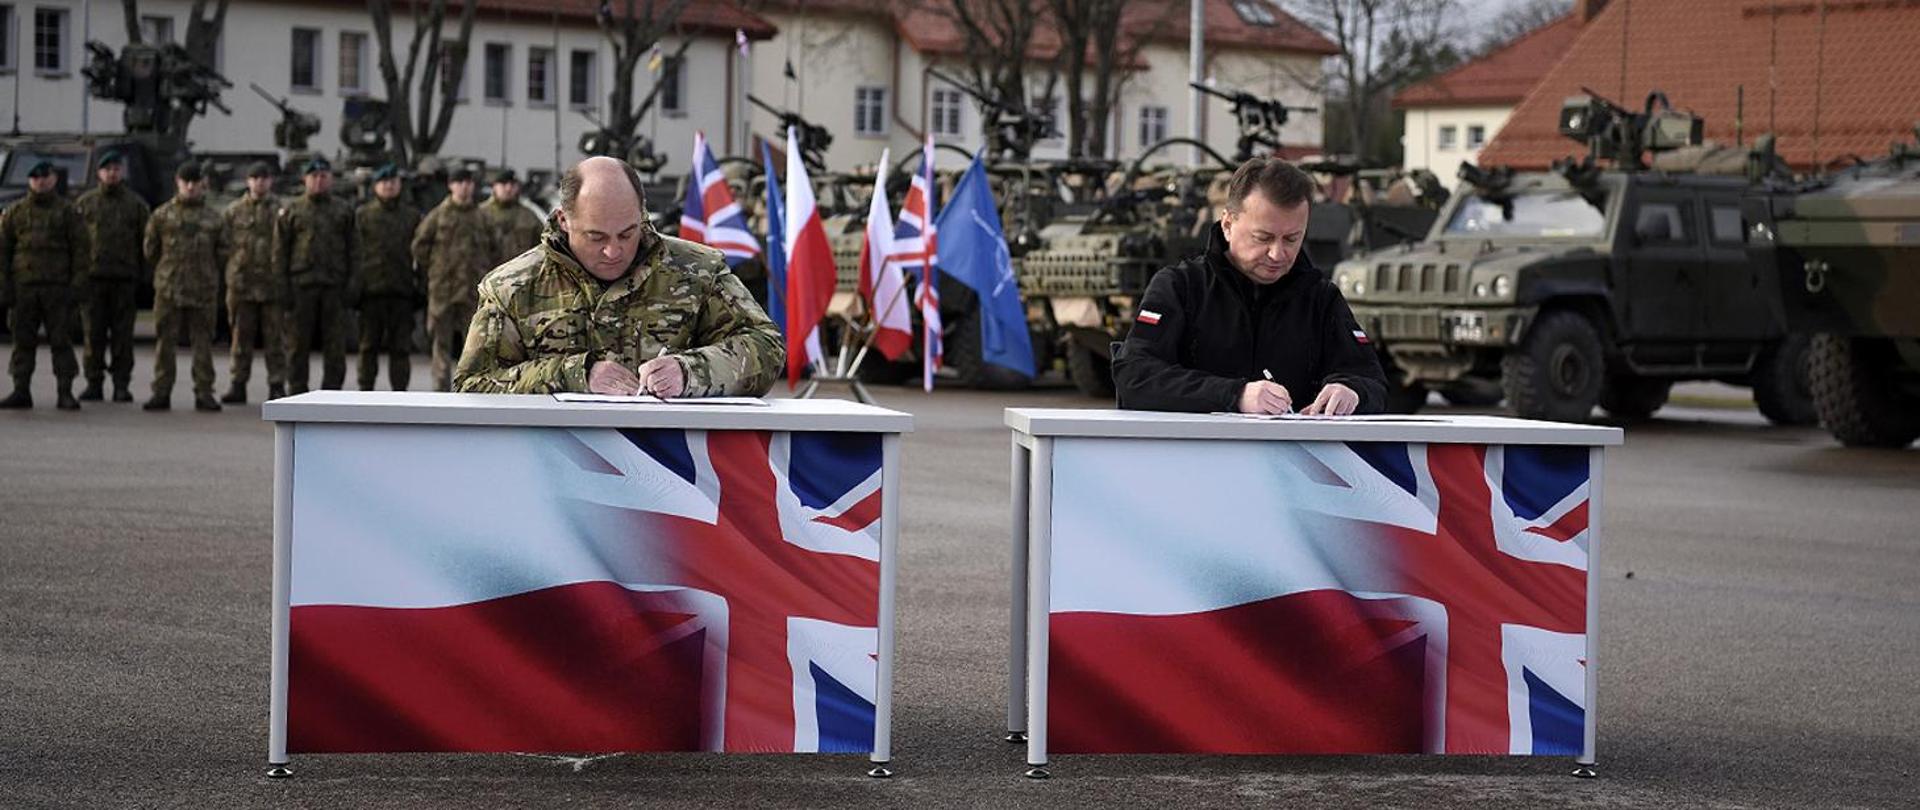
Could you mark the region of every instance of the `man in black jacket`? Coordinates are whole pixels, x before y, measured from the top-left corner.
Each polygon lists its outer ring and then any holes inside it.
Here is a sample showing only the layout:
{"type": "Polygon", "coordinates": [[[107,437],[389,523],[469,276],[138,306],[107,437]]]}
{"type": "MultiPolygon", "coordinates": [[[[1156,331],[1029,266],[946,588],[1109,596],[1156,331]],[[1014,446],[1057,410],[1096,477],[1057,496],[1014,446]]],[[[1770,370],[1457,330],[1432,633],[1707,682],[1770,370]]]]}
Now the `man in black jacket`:
{"type": "Polygon", "coordinates": [[[1126,340],[1115,347],[1113,367],[1119,406],[1131,409],[1200,412],[1287,413],[1297,408],[1305,416],[1380,412],[1385,402],[1385,378],[1376,354],[1339,291],[1301,250],[1306,231],[1312,181],[1299,169],[1277,158],[1255,158],[1242,165],[1230,179],[1227,203],[1219,224],[1212,226],[1207,252],[1161,270],[1151,279],[1126,340]]]}

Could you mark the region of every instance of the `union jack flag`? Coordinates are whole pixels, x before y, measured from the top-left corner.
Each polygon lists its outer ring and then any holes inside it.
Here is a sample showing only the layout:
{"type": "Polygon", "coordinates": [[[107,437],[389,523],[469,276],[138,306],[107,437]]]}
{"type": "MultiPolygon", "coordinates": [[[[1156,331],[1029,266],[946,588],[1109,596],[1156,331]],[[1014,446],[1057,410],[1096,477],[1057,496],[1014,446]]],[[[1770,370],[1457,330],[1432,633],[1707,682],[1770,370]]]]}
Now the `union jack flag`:
{"type": "Polygon", "coordinates": [[[924,145],[920,170],[914,175],[895,230],[891,259],[910,277],[917,281],[916,305],[920,312],[922,321],[923,389],[931,392],[934,375],[943,363],[942,325],[934,259],[937,255],[937,230],[935,226],[934,187],[935,148],[929,136],[924,145]]]}
{"type": "Polygon", "coordinates": [[[760,245],[748,228],[741,208],[733,196],[725,175],[720,169],[702,132],[696,132],[679,232],[681,238],[707,245],[722,251],[729,268],[760,254],[760,245]]]}

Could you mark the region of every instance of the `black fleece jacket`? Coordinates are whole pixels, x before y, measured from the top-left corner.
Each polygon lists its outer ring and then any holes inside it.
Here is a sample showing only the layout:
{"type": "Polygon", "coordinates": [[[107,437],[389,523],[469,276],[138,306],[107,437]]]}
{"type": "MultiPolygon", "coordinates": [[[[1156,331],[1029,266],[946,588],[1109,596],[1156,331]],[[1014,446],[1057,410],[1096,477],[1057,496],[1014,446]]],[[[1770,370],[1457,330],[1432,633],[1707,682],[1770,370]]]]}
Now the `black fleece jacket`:
{"type": "Polygon", "coordinates": [[[1290,393],[1296,409],[1305,409],[1328,383],[1342,383],[1360,395],[1356,413],[1379,413],[1385,405],[1385,378],[1374,347],[1359,327],[1341,293],[1302,251],[1290,271],[1273,285],[1256,285],[1229,263],[1223,231],[1214,223],[1206,252],[1156,272],[1139,302],[1135,322],[1124,342],[1115,345],[1112,369],[1120,408],[1194,412],[1235,411],[1243,387],[1267,371],[1290,393]]]}

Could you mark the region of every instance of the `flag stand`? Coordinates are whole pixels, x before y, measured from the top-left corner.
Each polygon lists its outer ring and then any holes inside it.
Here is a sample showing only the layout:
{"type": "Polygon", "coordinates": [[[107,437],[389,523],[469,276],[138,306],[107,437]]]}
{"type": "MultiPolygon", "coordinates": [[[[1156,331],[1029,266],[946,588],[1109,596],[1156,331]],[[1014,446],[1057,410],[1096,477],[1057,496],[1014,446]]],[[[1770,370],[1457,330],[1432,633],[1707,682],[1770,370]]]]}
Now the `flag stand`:
{"type": "Polygon", "coordinates": [[[872,332],[867,332],[866,340],[861,340],[856,336],[863,331],[859,324],[847,319],[838,351],[835,356],[830,371],[818,371],[812,376],[796,398],[810,400],[817,391],[821,383],[846,383],[859,403],[871,405],[877,404],[859,377],[857,371],[867,355],[872,343],[872,332]]]}

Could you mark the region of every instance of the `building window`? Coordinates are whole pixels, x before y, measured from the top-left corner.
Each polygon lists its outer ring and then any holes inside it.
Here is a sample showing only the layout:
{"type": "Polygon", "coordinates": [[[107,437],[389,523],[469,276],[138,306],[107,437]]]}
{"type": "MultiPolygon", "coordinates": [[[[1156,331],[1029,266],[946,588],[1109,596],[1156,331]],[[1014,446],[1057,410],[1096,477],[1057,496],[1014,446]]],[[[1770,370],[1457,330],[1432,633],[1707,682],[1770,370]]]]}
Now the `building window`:
{"type": "Polygon", "coordinates": [[[63,9],[36,8],[33,42],[35,71],[42,73],[61,74],[68,70],[65,58],[68,23],[68,11],[63,9]]]}
{"type": "Polygon", "coordinates": [[[1144,106],[1140,109],[1139,136],[1138,144],[1142,148],[1166,140],[1168,136],[1169,109],[1163,106],[1144,106]]]}
{"type": "Polygon", "coordinates": [[[569,96],[569,104],[576,107],[587,108],[594,106],[593,99],[596,94],[597,74],[597,53],[590,50],[573,50],[570,55],[569,96]]]}
{"type": "Polygon", "coordinates": [[[553,52],[552,48],[532,47],[528,49],[527,98],[529,104],[542,105],[551,105],[553,101],[554,78],[553,73],[553,52]]]}
{"type": "Polygon", "coordinates": [[[963,93],[957,89],[949,88],[936,88],[931,92],[930,111],[930,129],[935,136],[959,137],[962,133],[963,93]]]}
{"type": "Polygon", "coordinates": [[[1449,125],[1440,127],[1438,131],[1437,148],[1441,150],[1449,150],[1457,148],[1458,138],[1458,127],[1449,125]]]}
{"type": "Polygon", "coordinates": [[[140,23],[142,38],[145,43],[157,46],[164,46],[174,43],[174,22],[171,17],[163,16],[141,16],[140,23]]]}
{"type": "Polygon", "coordinates": [[[660,107],[663,113],[679,115],[685,113],[685,57],[674,56],[663,58],[659,79],[661,87],[659,98],[660,107]]]}
{"type": "Polygon", "coordinates": [[[487,43],[484,50],[484,96],[487,102],[504,104],[509,102],[508,80],[511,58],[511,45],[504,43],[487,43]]]}
{"type": "Polygon", "coordinates": [[[1278,22],[1273,9],[1266,0],[1233,0],[1232,6],[1243,21],[1251,25],[1265,27],[1274,25],[1278,22]]]}
{"type": "Polygon", "coordinates": [[[1467,148],[1471,150],[1477,150],[1484,147],[1486,140],[1486,128],[1482,125],[1472,125],[1467,128],[1467,148]]]}
{"type": "Polygon", "coordinates": [[[360,32],[352,32],[342,31],[339,36],[339,56],[338,79],[340,94],[345,95],[365,95],[368,90],[367,81],[367,34],[360,32]]]}
{"type": "Polygon", "coordinates": [[[319,90],[320,33],[317,29],[294,28],[292,34],[290,85],[295,90],[314,92],[319,90]]]}
{"type": "Polygon", "coordinates": [[[856,134],[869,136],[884,135],[886,131],[885,108],[886,88],[876,86],[858,86],[856,90],[854,130],[856,134]]]}
{"type": "Polygon", "coordinates": [[[14,18],[14,7],[10,5],[0,5],[0,71],[10,71],[16,69],[14,43],[16,38],[14,18]]]}

